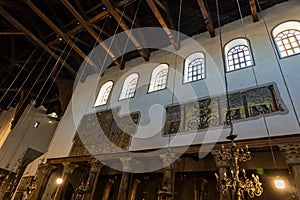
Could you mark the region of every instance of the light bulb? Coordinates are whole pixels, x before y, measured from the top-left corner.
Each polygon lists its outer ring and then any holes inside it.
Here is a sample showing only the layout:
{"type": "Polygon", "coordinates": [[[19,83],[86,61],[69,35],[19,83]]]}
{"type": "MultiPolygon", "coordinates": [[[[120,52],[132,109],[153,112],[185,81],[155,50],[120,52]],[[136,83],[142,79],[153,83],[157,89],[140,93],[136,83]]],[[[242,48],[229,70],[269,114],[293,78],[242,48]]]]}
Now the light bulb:
{"type": "Polygon", "coordinates": [[[63,182],[62,178],[57,178],[56,181],[57,184],[59,185],[63,182]]]}
{"type": "Polygon", "coordinates": [[[280,179],[282,178],[276,177],[276,178],[275,182],[274,180],[276,188],[280,189],[284,189],[285,188],[285,184],[284,180],[280,179]]]}

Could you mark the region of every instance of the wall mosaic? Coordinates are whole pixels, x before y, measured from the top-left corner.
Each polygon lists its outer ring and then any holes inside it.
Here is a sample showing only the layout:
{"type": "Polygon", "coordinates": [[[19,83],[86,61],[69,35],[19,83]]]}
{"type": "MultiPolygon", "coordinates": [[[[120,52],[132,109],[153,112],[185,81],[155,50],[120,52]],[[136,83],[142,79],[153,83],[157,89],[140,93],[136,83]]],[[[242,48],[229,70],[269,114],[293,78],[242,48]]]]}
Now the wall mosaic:
{"type": "Polygon", "coordinates": [[[232,93],[228,95],[230,108],[230,112],[227,111],[226,96],[215,97],[199,100],[195,102],[190,102],[179,105],[174,105],[166,107],[166,121],[163,135],[179,133],[200,131],[200,130],[223,125],[226,125],[225,119],[228,119],[230,115],[232,120],[243,120],[264,114],[284,111],[282,104],[279,99],[274,85],[265,86],[256,88],[232,93]]]}

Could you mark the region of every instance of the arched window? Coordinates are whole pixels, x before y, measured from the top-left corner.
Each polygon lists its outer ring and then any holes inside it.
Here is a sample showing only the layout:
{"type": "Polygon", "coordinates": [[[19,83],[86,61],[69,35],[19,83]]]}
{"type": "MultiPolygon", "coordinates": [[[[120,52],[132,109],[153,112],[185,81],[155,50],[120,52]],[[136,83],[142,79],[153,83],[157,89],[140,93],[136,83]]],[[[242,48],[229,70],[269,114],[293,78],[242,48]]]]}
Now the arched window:
{"type": "Polygon", "coordinates": [[[125,79],[123,86],[119,100],[126,99],[134,97],[134,95],[135,93],[138,80],[138,74],[136,73],[134,73],[130,75],[125,79]]]}
{"type": "Polygon", "coordinates": [[[153,71],[151,77],[150,84],[148,92],[151,92],[159,90],[166,88],[167,80],[168,70],[169,66],[166,64],[159,64],[153,71]]]}
{"type": "Polygon", "coordinates": [[[184,65],[184,83],[190,82],[203,79],[205,78],[205,58],[203,53],[199,52],[189,55],[185,60],[184,65]]]}
{"type": "Polygon", "coordinates": [[[102,86],[98,94],[96,101],[94,105],[94,107],[102,105],[105,105],[107,102],[111,91],[113,86],[113,82],[111,81],[109,81],[102,85],[102,86]]]}
{"type": "Polygon", "coordinates": [[[286,57],[300,53],[300,22],[298,21],[290,21],[280,24],[273,29],[272,33],[280,58],[282,58],[286,57]]]}
{"type": "Polygon", "coordinates": [[[231,41],[226,44],[224,48],[226,67],[227,72],[251,66],[255,65],[254,64],[253,57],[251,51],[250,44],[248,40],[244,38],[239,38],[231,41]]]}

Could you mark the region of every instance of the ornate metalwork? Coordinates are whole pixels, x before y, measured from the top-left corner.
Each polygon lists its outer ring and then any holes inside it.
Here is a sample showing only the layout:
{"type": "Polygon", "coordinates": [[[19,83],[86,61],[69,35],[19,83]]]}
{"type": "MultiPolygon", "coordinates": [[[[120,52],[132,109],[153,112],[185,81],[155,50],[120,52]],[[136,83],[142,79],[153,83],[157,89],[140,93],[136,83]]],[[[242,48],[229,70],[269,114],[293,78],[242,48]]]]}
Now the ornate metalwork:
{"type": "Polygon", "coordinates": [[[86,194],[89,192],[89,182],[82,181],[80,185],[76,188],[72,198],[72,200],[81,200],[84,196],[86,194]]]}
{"type": "Polygon", "coordinates": [[[161,190],[157,192],[158,197],[160,197],[160,200],[166,200],[168,198],[173,196],[173,193],[171,191],[170,192],[168,187],[167,184],[163,184],[162,188],[161,190]]]}
{"type": "Polygon", "coordinates": [[[231,190],[236,198],[234,199],[240,200],[244,199],[244,194],[246,191],[251,198],[255,196],[260,196],[263,192],[262,184],[259,180],[259,176],[252,174],[252,180],[247,178],[245,169],[241,169],[238,162],[245,162],[251,160],[251,154],[249,150],[247,144],[245,149],[241,148],[237,148],[236,144],[233,141],[231,148],[227,150],[222,145],[222,149],[219,153],[219,159],[225,161],[229,161],[230,167],[230,172],[228,175],[225,171],[224,176],[220,181],[220,177],[216,174],[215,174],[217,181],[219,184],[219,188],[224,194],[231,190]]]}

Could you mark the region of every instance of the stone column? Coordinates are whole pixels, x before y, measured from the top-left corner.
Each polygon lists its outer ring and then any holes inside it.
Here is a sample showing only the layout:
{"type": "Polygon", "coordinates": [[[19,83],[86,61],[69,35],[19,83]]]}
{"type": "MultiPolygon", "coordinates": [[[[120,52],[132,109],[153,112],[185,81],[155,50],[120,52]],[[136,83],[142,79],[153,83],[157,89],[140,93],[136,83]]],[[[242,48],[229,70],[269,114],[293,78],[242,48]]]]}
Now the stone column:
{"type": "MultiPolygon", "coordinates": [[[[229,163],[226,161],[221,160],[219,156],[219,151],[217,150],[212,150],[211,153],[214,159],[218,170],[218,174],[220,182],[223,180],[225,171],[227,174],[227,170],[229,166],[229,163]]],[[[231,199],[230,194],[230,192],[226,192],[225,195],[221,190],[220,193],[220,200],[229,200],[231,199]]]]}
{"type": "Polygon", "coordinates": [[[90,163],[91,165],[89,173],[88,182],[89,186],[88,193],[84,196],[84,200],[92,200],[94,197],[95,192],[98,180],[101,170],[104,165],[98,161],[93,161],[90,163]]]}
{"type": "Polygon", "coordinates": [[[285,145],[279,145],[279,147],[281,151],[285,158],[287,164],[288,164],[291,171],[294,184],[295,188],[295,192],[299,200],[300,198],[300,144],[287,144],[285,145]]]}
{"type": "Polygon", "coordinates": [[[141,181],[137,179],[134,179],[129,193],[129,200],[135,200],[136,193],[138,185],[142,182],[141,181]]]}
{"type": "Polygon", "coordinates": [[[163,162],[164,167],[163,178],[162,186],[161,191],[167,190],[168,194],[169,192],[169,197],[166,197],[165,200],[173,200],[174,198],[174,189],[175,185],[174,183],[175,177],[174,170],[175,164],[172,162],[175,162],[175,155],[174,153],[171,153],[167,154],[161,154],[159,155],[163,162]]]}
{"type": "Polygon", "coordinates": [[[113,179],[109,179],[107,183],[106,184],[104,191],[103,197],[102,200],[109,200],[109,195],[112,187],[115,182],[113,179]]]}
{"type": "Polygon", "coordinates": [[[130,157],[124,157],[119,159],[121,160],[123,167],[123,171],[120,185],[119,189],[118,196],[117,200],[127,200],[127,194],[129,179],[130,174],[129,171],[131,170],[132,158],[130,157]]]}
{"type": "Polygon", "coordinates": [[[68,163],[63,163],[63,169],[62,180],[63,180],[62,184],[58,187],[55,195],[54,200],[60,200],[64,199],[64,196],[66,192],[70,178],[74,171],[79,165],[72,163],[66,162],[68,163]]]}
{"type": "Polygon", "coordinates": [[[195,179],[194,184],[194,200],[204,200],[205,189],[207,182],[207,180],[203,178],[202,177],[199,181],[199,179],[195,179]]]}
{"type": "Polygon", "coordinates": [[[35,186],[36,188],[30,196],[30,200],[38,200],[42,199],[42,196],[46,187],[47,184],[50,176],[53,171],[57,168],[56,166],[52,165],[45,163],[47,164],[40,163],[42,164],[39,164],[36,175],[37,177],[36,176],[35,186]]]}

